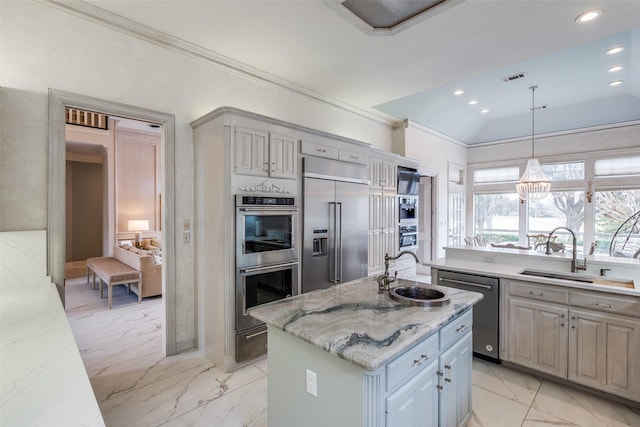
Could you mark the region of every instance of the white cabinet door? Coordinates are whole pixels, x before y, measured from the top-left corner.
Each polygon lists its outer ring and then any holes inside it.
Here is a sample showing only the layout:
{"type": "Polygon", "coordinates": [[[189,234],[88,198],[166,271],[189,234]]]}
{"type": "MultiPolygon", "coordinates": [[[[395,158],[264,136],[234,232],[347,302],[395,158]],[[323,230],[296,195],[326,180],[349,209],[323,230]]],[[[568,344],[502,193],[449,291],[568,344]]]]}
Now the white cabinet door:
{"type": "Polygon", "coordinates": [[[369,239],[368,244],[369,271],[378,270],[383,268],[383,263],[384,253],[382,253],[382,233],[379,231],[374,231],[370,230],[368,235],[369,239]]]}
{"type": "Polygon", "coordinates": [[[396,191],[397,187],[397,167],[395,163],[383,161],[381,166],[382,170],[382,177],[381,184],[385,190],[392,191],[396,191]]]}
{"type": "Polygon", "coordinates": [[[527,366],[540,371],[566,378],[567,372],[567,342],[568,336],[567,325],[568,309],[529,301],[516,298],[509,298],[509,305],[508,346],[509,358],[511,362],[527,366]]]}
{"type": "Polygon", "coordinates": [[[297,179],[297,141],[293,138],[272,133],[271,132],[269,140],[269,176],[275,178],[297,179]]]}
{"type": "Polygon", "coordinates": [[[383,194],[378,192],[374,193],[370,193],[369,198],[369,230],[379,230],[383,229],[382,222],[383,213],[382,206],[383,194]]]}
{"type": "Polygon", "coordinates": [[[235,131],[234,158],[234,173],[242,175],[267,176],[275,178],[297,179],[298,146],[296,139],[280,135],[236,126],[235,131]]]}
{"type": "Polygon", "coordinates": [[[439,356],[439,373],[441,377],[440,404],[440,427],[463,427],[470,417],[471,411],[472,387],[472,336],[470,331],[439,356]]]}
{"type": "Polygon", "coordinates": [[[625,319],[604,314],[572,309],[569,312],[571,323],[569,338],[569,380],[581,384],[615,394],[637,400],[637,396],[640,391],[640,363],[636,362],[640,351],[640,321],[625,319]]]}
{"type": "Polygon", "coordinates": [[[235,128],[235,143],[234,147],[235,167],[235,174],[263,176],[268,176],[269,172],[268,163],[268,133],[239,127],[235,128]]]}
{"type": "Polygon", "coordinates": [[[369,172],[370,188],[375,189],[381,189],[382,187],[381,182],[380,184],[381,179],[382,167],[382,160],[376,159],[369,159],[369,172]]]}
{"type": "Polygon", "coordinates": [[[438,427],[438,406],[437,375],[438,363],[434,360],[430,365],[426,367],[413,379],[390,395],[386,400],[386,427],[438,427]]]}
{"type": "Polygon", "coordinates": [[[383,204],[382,213],[383,215],[382,228],[395,231],[398,221],[397,219],[398,213],[397,195],[394,193],[383,193],[383,204]]]}

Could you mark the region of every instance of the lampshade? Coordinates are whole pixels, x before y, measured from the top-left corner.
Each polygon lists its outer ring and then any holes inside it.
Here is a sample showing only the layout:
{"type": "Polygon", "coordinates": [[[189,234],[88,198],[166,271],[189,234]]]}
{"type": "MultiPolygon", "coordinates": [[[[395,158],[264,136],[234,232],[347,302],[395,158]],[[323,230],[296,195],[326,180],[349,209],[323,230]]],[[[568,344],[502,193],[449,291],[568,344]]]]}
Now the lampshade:
{"type": "Polygon", "coordinates": [[[148,231],[149,229],[149,221],[147,220],[129,220],[128,223],[128,231],[148,231]]]}
{"type": "Polygon", "coordinates": [[[532,150],[532,158],[528,160],[526,168],[522,176],[516,184],[518,195],[521,200],[537,200],[544,199],[549,193],[551,186],[551,180],[546,176],[534,154],[535,119],[535,91],[538,86],[533,86],[529,88],[532,92],[532,105],[531,109],[532,117],[532,134],[531,138],[532,150]]]}

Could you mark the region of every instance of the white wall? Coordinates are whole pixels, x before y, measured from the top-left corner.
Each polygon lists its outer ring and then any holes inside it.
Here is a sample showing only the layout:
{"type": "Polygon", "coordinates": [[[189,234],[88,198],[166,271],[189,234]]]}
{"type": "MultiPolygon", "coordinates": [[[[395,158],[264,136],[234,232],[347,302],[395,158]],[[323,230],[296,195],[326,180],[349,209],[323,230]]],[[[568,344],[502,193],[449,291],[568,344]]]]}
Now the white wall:
{"type": "MultiPolygon", "coordinates": [[[[176,185],[175,228],[180,229],[183,219],[193,218],[193,153],[191,121],[220,106],[232,106],[308,127],[366,142],[382,150],[391,151],[391,130],[388,125],[282,88],[249,78],[216,65],[143,41],[49,6],[34,2],[1,0],[0,5],[0,47],[2,68],[0,102],[1,111],[0,184],[0,231],[47,229],[48,131],[47,90],[52,88],[172,114],[176,117],[176,185]]],[[[180,244],[176,249],[177,324],[175,340],[180,343],[195,337],[193,258],[193,246],[180,244]]],[[[211,17],[211,25],[215,25],[215,17],[211,17]]]]}

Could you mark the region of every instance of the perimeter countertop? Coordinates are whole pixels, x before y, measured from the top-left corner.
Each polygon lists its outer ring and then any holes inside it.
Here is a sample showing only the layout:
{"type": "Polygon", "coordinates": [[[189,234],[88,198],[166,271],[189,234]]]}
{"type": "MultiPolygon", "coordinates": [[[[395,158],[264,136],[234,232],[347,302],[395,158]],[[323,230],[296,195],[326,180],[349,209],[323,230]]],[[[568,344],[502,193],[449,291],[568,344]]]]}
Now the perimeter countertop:
{"type": "MultiPolygon", "coordinates": [[[[515,264],[511,264],[503,262],[486,262],[475,260],[448,258],[439,259],[423,263],[423,265],[445,270],[452,270],[464,273],[486,275],[496,277],[526,281],[578,289],[588,290],[640,297],[639,281],[635,280],[635,289],[616,286],[610,286],[567,280],[541,277],[521,274],[521,271],[526,267],[530,267],[525,263],[515,264]]],[[[547,270],[552,270],[548,268],[541,268],[547,270]]]]}
{"type": "MultiPolygon", "coordinates": [[[[444,289],[450,294],[450,303],[440,307],[419,307],[406,305],[392,300],[387,293],[379,294],[376,280],[363,279],[304,294],[251,309],[249,314],[273,327],[277,328],[370,371],[376,370],[446,324],[455,317],[482,299],[482,294],[449,288],[444,289]]],[[[395,286],[416,283],[399,279],[395,286]]]]}
{"type": "Polygon", "coordinates": [[[0,333],[0,388],[1,392],[0,409],[0,426],[104,426],[104,422],[59,297],[56,287],[46,275],[46,231],[41,231],[0,233],[0,333]]]}

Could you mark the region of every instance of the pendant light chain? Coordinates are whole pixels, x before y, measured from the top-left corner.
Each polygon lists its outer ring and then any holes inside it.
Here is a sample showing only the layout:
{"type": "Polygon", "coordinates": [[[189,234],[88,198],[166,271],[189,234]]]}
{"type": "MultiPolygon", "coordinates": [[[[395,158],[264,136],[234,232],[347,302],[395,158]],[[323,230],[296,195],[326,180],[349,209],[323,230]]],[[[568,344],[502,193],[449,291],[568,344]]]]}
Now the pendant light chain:
{"type": "Polygon", "coordinates": [[[530,88],[532,92],[532,106],[531,110],[532,114],[532,132],[531,130],[532,138],[532,143],[531,158],[535,158],[534,138],[535,132],[535,91],[537,88],[537,86],[531,86],[530,88]]]}
{"type": "Polygon", "coordinates": [[[524,172],[521,178],[516,184],[516,190],[521,201],[530,200],[540,200],[546,197],[549,193],[551,186],[551,180],[547,177],[535,156],[535,90],[539,87],[535,86],[529,88],[532,92],[532,103],[531,112],[532,118],[531,153],[532,157],[528,161],[524,172]]]}

